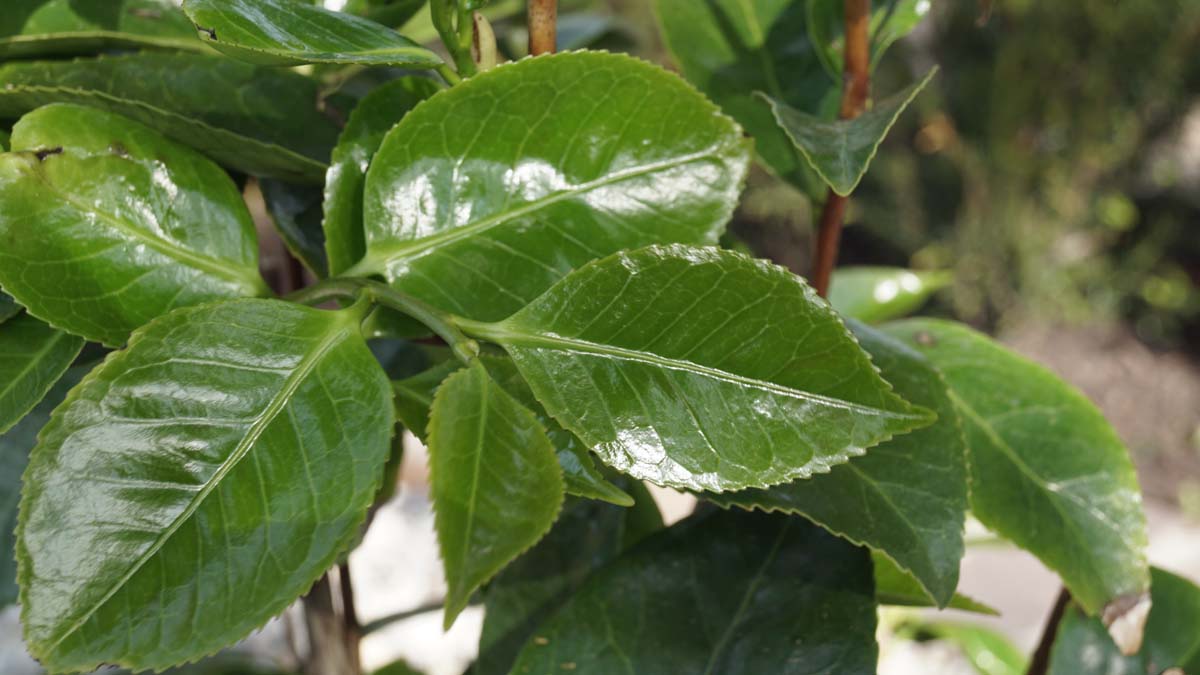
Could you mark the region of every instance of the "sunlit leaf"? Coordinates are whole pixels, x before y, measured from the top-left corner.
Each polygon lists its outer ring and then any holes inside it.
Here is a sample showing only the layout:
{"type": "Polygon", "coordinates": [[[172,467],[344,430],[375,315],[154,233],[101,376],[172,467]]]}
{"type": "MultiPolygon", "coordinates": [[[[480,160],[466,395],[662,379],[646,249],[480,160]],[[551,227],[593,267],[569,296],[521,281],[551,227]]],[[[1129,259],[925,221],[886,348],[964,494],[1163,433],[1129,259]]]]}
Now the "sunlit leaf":
{"type": "Polygon", "coordinates": [[[829,293],[829,302],[840,314],[869,323],[875,323],[903,317],[919,309],[933,293],[949,285],[953,278],[950,272],[912,271],[901,268],[879,267],[842,267],[834,270],[829,293]]]}

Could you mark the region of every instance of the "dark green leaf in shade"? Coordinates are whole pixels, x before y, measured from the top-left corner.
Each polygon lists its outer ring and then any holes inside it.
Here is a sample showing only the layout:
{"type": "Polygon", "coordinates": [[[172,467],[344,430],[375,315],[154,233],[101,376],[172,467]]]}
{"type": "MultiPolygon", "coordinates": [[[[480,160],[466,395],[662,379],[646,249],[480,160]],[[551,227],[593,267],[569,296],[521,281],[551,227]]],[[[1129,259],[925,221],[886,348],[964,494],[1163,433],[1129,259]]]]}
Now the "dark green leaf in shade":
{"type": "Polygon", "coordinates": [[[431,493],[435,512],[435,522],[448,588],[445,606],[445,627],[449,627],[468,602],[472,593],[549,531],[561,508],[564,492],[562,475],[552,446],[537,418],[493,381],[479,361],[449,377],[438,389],[431,410],[428,431],[431,493]]]}
{"type": "Polygon", "coordinates": [[[567,601],[591,573],[607,564],[627,549],[663,526],[661,516],[651,496],[642,483],[623,477],[617,481],[623,488],[636,496],[636,502],[630,509],[588,500],[569,500],[555,525],[542,541],[503,570],[488,586],[484,594],[485,612],[479,651],[472,675],[507,675],[521,649],[544,620],[567,601]]]}
{"type": "Polygon", "coordinates": [[[25,116],[14,128],[12,153],[0,155],[0,242],[0,284],[34,315],[66,331],[109,345],[122,345],[132,330],[173,309],[216,299],[268,293],[257,269],[258,255],[255,229],[240,194],[227,174],[208,159],[137,122],[101,110],[70,104],[45,106],[25,116]]]}
{"type": "Polygon", "coordinates": [[[302,182],[321,183],[338,133],[336,125],[318,109],[317,82],[284,69],[257,67],[222,57],[198,54],[141,53],[114,57],[46,62],[13,62],[0,66],[0,117],[17,117],[40,106],[56,102],[80,103],[128,116],[204,153],[225,166],[252,174],[302,182]]]}
{"type": "Polygon", "coordinates": [[[9,149],[10,135],[8,131],[4,129],[0,129],[0,151],[6,151],[9,149]]]}
{"type": "Polygon", "coordinates": [[[113,354],[74,389],[41,433],[27,469],[18,530],[18,574],[26,642],[32,654],[53,672],[88,670],[102,663],[154,671],[201,657],[244,637],[303,594],[355,537],[379,486],[390,449],[393,415],[389,383],[363,341],[358,326],[364,307],[332,313],[274,300],[243,299],[177,310],[136,331],[127,349],[113,354]]]}
{"type": "Polygon", "coordinates": [[[0,60],[8,59],[89,54],[112,49],[137,49],[148,48],[197,50],[204,49],[186,15],[171,0],[5,0],[3,14],[0,18],[0,60]]]}
{"type": "MultiPolygon", "coordinates": [[[[38,433],[49,418],[52,410],[61,403],[69,391],[91,369],[91,365],[69,368],[29,413],[0,437],[0,609],[17,599],[15,544],[15,536],[22,475],[28,462],[29,455],[36,443],[38,433]]],[[[0,326],[0,341],[3,341],[4,328],[0,326]]],[[[5,353],[0,346],[0,354],[5,353]]]]}
{"type": "Polygon", "coordinates": [[[966,450],[960,423],[941,376],[926,359],[899,341],[858,323],[851,328],[883,376],[903,399],[935,411],[939,417],[934,424],[875,446],[864,456],[832,468],[829,474],[776,486],[766,490],[739,491],[709,497],[718,504],[803,515],[836,534],[888,556],[916,578],[940,608],[951,602],[957,587],[960,561],[964,552],[963,537],[964,517],[968,508],[966,450]]]}
{"type": "Polygon", "coordinates": [[[830,81],[808,36],[805,2],[791,0],[656,0],[655,5],[665,42],[686,77],[740,123],[755,140],[756,152],[777,175],[813,194],[820,184],[776,122],[767,103],[754,95],[761,91],[786,105],[810,114],[820,114],[832,105],[835,111],[840,88],[830,81]]]}
{"type": "Polygon", "coordinates": [[[877,102],[860,116],[851,120],[827,120],[791,107],[779,100],[763,94],[761,98],[769,103],[776,120],[794,145],[817,173],[835,193],[845,196],[852,192],[864,176],[880,145],[898,118],[937,72],[935,67],[923,79],[890,98],[877,102]]]}
{"type": "Polygon", "coordinates": [[[402,26],[415,16],[426,6],[428,0],[389,0],[385,1],[369,0],[349,0],[341,10],[359,15],[386,26],[395,27],[402,26]]]}
{"type": "Polygon", "coordinates": [[[334,149],[324,188],[324,219],[325,243],[331,274],[340,274],[362,258],[366,251],[363,218],[363,192],[367,170],[386,134],[402,117],[418,103],[438,92],[440,87],[429,79],[411,76],[397,79],[375,88],[360,101],[352,113],[334,149]]]}
{"type": "Polygon", "coordinates": [[[932,422],[932,412],[912,407],[892,391],[834,312],[798,277],[779,267],[726,250],[670,245],[620,253],[580,268],[508,320],[490,324],[459,320],[467,332],[503,346],[549,413],[615,469],[663,486],[719,492],[769,486],[824,472],[886,439],[932,422]]]}
{"type": "Polygon", "coordinates": [[[919,309],[933,293],[948,286],[953,280],[952,273],[939,271],[912,271],[902,268],[880,267],[843,267],[835,269],[830,287],[829,302],[841,315],[869,323],[876,323],[903,317],[919,309]]]}
{"type": "Polygon", "coordinates": [[[520,60],[477,75],[415,107],[386,137],[367,175],[364,208],[368,254],[351,272],[364,275],[383,274],[396,288],[433,305],[476,320],[498,321],[524,306],[575,267],[623,249],[658,243],[715,243],[733,209],[747,169],[749,146],[736,124],[674,74],[628,56],[598,52],[571,52],[520,60]]]}
{"type": "Polygon", "coordinates": [[[27,313],[0,324],[0,433],[7,431],[37,404],[71,364],[85,343],[82,339],[50,327],[27,313]]]}
{"type": "Polygon", "coordinates": [[[1152,571],[1151,593],[1152,603],[1141,649],[1134,655],[1123,655],[1099,619],[1087,617],[1074,605],[1069,606],[1062,620],[1051,654],[1049,675],[1157,675],[1171,668],[1181,668],[1190,675],[1200,663],[1200,588],[1190,581],[1155,567],[1152,571]]]}
{"type": "Polygon", "coordinates": [[[523,649],[512,672],[527,675],[558,675],[567,671],[585,674],[695,673],[795,675],[817,673],[864,675],[876,673],[876,612],[868,553],[806,521],[777,514],[719,511],[695,515],[649,538],[588,579],[579,591],[539,628],[523,649]]]}
{"type": "MultiPolygon", "coordinates": [[[[878,602],[883,605],[910,607],[934,607],[938,605],[930,595],[911,574],[899,568],[892,560],[877,552],[872,554],[874,565],[876,593],[878,602]]],[[[956,592],[945,608],[988,615],[998,615],[999,611],[962,594],[956,592]]]]}
{"type": "Polygon", "coordinates": [[[309,63],[355,64],[379,66],[386,65],[419,68],[432,68],[442,63],[440,57],[383,25],[368,19],[290,0],[184,0],[183,8],[207,43],[231,57],[263,65],[299,65],[309,63]]]}
{"type": "MultiPolygon", "coordinates": [[[[871,68],[875,68],[888,48],[899,39],[909,34],[925,18],[932,6],[931,0],[873,0],[869,29],[871,37],[871,68]]],[[[845,12],[843,0],[808,0],[808,19],[809,37],[817,49],[817,54],[833,81],[841,86],[843,69],[845,12]]]]}
{"type": "Polygon", "coordinates": [[[291,254],[319,279],[328,276],[325,235],[323,228],[322,190],[318,186],[285,182],[273,179],[261,179],[259,184],[265,205],[276,231],[291,254]]]}
{"type": "Polygon", "coordinates": [[[1108,624],[1144,617],[1144,604],[1139,600],[1149,589],[1149,572],[1145,554],[1147,535],[1137,478],[1125,447],[1098,410],[1084,396],[1044,368],[1004,349],[980,333],[947,321],[916,319],[887,324],[884,331],[907,342],[937,366],[948,383],[950,397],[959,411],[968,443],[972,510],[984,525],[1034,554],[1061,576],[1075,598],[1092,614],[1103,612],[1108,624]]]}
{"type": "Polygon", "coordinates": [[[0,291],[0,323],[7,321],[21,312],[23,308],[10,296],[0,291]]]}

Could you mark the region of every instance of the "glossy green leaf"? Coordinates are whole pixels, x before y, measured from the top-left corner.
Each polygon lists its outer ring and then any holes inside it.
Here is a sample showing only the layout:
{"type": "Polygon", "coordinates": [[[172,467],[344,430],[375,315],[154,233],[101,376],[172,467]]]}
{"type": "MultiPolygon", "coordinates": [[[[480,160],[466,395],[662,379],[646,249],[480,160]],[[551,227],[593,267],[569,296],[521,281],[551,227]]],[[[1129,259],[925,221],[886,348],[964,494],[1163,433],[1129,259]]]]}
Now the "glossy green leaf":
{"type": "Polygon", "coordinates": [[[83,347],[83,340],[50,327],[31,316],[25,314],[0,324],[0,433],[7,431],[37,404],[70,365],[83,347]]]}
{"type": "Polygon", "coordinates": [[[553,525],[563,501],[563,479],[550,441],[535,416],[504,391],[478,361],[448,378],[438,389],[431,411],[428,432],[431,490],[435,512],[435,523],[448,586],[444,625],[448,628],[467,604],[472,593],[507,564],[538,541],[553,525]]]}
{"type": "Polygon", "coordinates": [[[980,675],[1025,675],[1029,659],[1005,635],[993,629],[982,626],[961,623],[937,622],[921,625],[923,632],[952,643],[959,647],[962,653],[980,675]]]}
{"type": "Polygon", "coordinates": [[[45,106],[25,116],[14,128],[13,153],[0,156],[0,240],[8,242],[0,251],[0,284],[36,316],[63,330],[111,345],[123,344],[132,330],[174,308],[224,298],[268,293],[257,269],[258,250],[254,226],[238,190],[225,172],[201,155],[132,120],[99,110],[71,104],[45,106]]]}
{"type": "Polygon", "coordinates": [[[87,54],[114,49],[139,49],[146,48],[198,50],[203,48],[186,16],[171,0],[6,0],[3,14],[0,18],[0,60],[7,59],[87,54]]]}
{"type": "Polygon", "coordinates": [[[935,67],[923,79],[890,98],[878,102],[857,118],[850,120],[827,120],[791,107],[780,100],[764,95],[760,97],[769,103],[776,120],[794,145],[826,184],[837,194],[845,196],[852,192],[864,176],[880,145],[901,114],[937,72],[935,67]]]}
{"type": "Polygon", "coordinates": [[[865,455],[833,468],[828,474],[764,489],[712,495],[711,499],[719,504],[804,515],[834,533],[887,555],[918,580],[938,606],[944,607],[952,600],[958,583],[960,561],[964,553],[963,532],[965,513],[968,508],[966,450],[959,419],[941,376],[925,358],[897,340],[860,324],[853,327],[856,336],[884,377],[904,399],[937,412],[937,423],[875,446],[865,455]]]}
{"type": "Polygon", "coordinates": [[[868,553],[802,520],[779,515],[731,511],[695,515],[651,537],[587,580],[581,589],[537,631],[523,649],[512,672],[527,675],[558,675],[564,672],[619,674],[652,673],[719,673],[723,675],[837,673],[841,675],[875,674],[877,655],[875,636],[876,613],[868,553]]]}
{"type": "Polygon", "coordinates": [[[318,186],[284,182],[273,179],[262,179],[259,184],[265,206],[277,233],[291,254],[319,279],[328,276],[328,266],[323,226],[322,191],[318,186]]]}
{"type": "Polygon", "coordinates": [[[672,245],[621,253],[580,268],[510,319],[491,324],[461,321],[469,333],[504,346],[547,411],[611,466],[630,475],[665,486],[718,492],[773,485],[827,471],[871,446],[932,421],[929,411],[917,410],[894,394],[835,314],[801,279],[784,269],[728,251],[672,245]]]}
{"type": "Polygon", "coordinates": [[[114,354],[82,381],[43,429],[27,470],[18,531],[19,578],[26,642],[31,652],[52,672],[88,670],[102,663],[157,670],[208,654],[247,635],[304,593],[354,538],[376,493],[389,452],[393,413],[388,382],[359,334],[360,308],[330,313],[278,301],[249,299],[177,310],[136,332],[126,350],[114,354]]]}
{"type": "Polygon", "coordinates": [[[938,271],[912,271],[901,268],[879,267],[844,267],[835,269],[830,286],[829,302],[841,315],[869,323],[875,323],[903,317],[919,309],[933,293],[951,284],[953,278],[951,273],[938,271]]]}
{"type": "Polygon", "coordinates": [[[663,526],[661,517],[651,495],[640,482],[625,478],[619,481],[623,488],[636,495],[636,504],[630,509],[588,500],[569,501],[551,531],[533,548],[504,569],[489,585],[484,595],[485,612],[478,657],[472,671],[472,675],[508,675],[520,650],[542,622],[567,601],[591,573],[609,563],[626,550],[663,526]]]}
{"type": "Polygon", "coordinates": [[[88,105],[130,117],[204,153],[221,164],[251,174],[317,184],[323,180],[331,150],[337,140],[337,126],[318,109],[317,85],[313,80],[286,70],[253,66],[222,57],[193,54],[142,53],[115,57],[47,62],[16,62],[0,65],[0,117],[16,117],[48,103],[69,102],[88,105]]]}
{"type": "Polygon", "coordinates": [[[740,123],[755,140],[755,150],[777,175],[811,192],[817,185],[805,161],[776,123],[768,104],[754,95],[761,91],[786,105],[811,114],[820,114],[826,100],[836,101],[840,88],[832,83],[824,71],[807,31],[806,3],[793,0],[658,0],[654,1],[665,42],[686,77],[740,123]]]}
{"type": "MultiPolygon", "coordinates": [[[[894,43],[911,32],[928,14],[932,6],[931,0],[873,0],[869,29],[871,37],[871,68],[876,67],[886,50],[894,43]]],[[[810,39],[815,46],[817,54],[833,81],[839,85],[842,80],[843,66],[845,10],[843,0],[808,0],[808,25],[810,39]]]]}
{"type": "Polygon", "coordinates": [[[340,274],[362,258],[366,251],[363,217],[363,194],[367,170],[386,134],[408,111],[441,89],[432,80],[416,77],[404,77],[384,84],[374,89],[358,103],[351,115],[334,149],[324,188],[324,219],[325,243],[331,274],[340,274]]]}
{"type": "Polygon", "coordinates": [[[386,26],[395,27],[403,25],[415,16],[426,6],[428,0],[387,0],[383,1],[371,0],[349,0],[341,10],[359,15],[386,26]]]}
{"type": "MultiPolygon", "coordinates": [[[[874,566],[876,594],[878,602],[882,605],[909,607],[934,607],[938,605],[931,596],[911,574],[901,569],[890,559],[877,552],[872,554],[874,566]]],[[[953,609],[987,615],[1000,615],[997,610],[960,593],[955,593],[944,609],[953,609]]]]}
{"type": "Polygon", "coordinates": [[[887,325],[885,331],[903,340],[930,359],[946,377],[951,398],[959,412],[968,441],[972,511],[985,526],[1033,553],[1059,574],[1076,599],[1092,614],[1103,611],[1109,624],[1145,609],[1137,599],[1148,591],[1149,575],[1145,554],[1147,537],[1136,475],[1123,443],[1092,403],[1049,371],[1008,351],[965,326],[939,320],[909,320],[887,325]]]}
{"type": "Polygon", "coordinates": [[[1060,625],[1051,656],[1049,675],[1156,675],[1174,667],[1181,668],[1190,675],[1200,663],[1200,588],[1188,580],[1160,569],[1153,569],[1152,574],[1152,603],[1141,648],[1135,655],[1123,655],[1099,619],[1086,617],[1076,606],[1069,606],[1060,625]]]}
{"type": "Polygon", "coordinates": [[[290,0],[184,0],[183,8],[207,43],[225,54],[248,62],[266,65],[297,65],[311,63],[386,65],[419,68],[431,68],[443,63],[437,55],[384,26],[368,19],[290,0]]]}
{"type": "MultiPolygon", "coordinates": [[[[0,436],[0,609],[17,599],[15,544],[15,533],[22,480],[22,475],[28,462],[29,455],[36,443],[39,432],[51,415],[51,411],[63,401],[67,394],[92,367],[88,365],[70,368],[59,378],[41,400],[16,425],[0,436]]],[[[0,326],[0,342],[6,330],[0,326]]]]}
{"type": "Polygon", "coordinates": [[[436,95],[410,112],[387,136],[368,172],[365,194],[367,256],[352,271],[359,274],[383,274],[398,289],[441,308],[478,320],[499,320],[524,306],[575,267],[620,250],[659,242],[715,243],[734,207],[747,168],[748,144],[735,124],[679,78],[655,66],[627,56],[597,52],[574,52],[527,59],[490,70],[436,95]]]}
{"type": "MultiPolygon", "coordinates": [[[[605,501],[621,506],[629,506],[634,502],[630,496],[607,480],[596,466],[590,452],[575,436],[561,427],[541,406],[510,359],[506,356],[484,353],[480,358],[495,381],[520,404],[532,411],[545,429],[555,449],[563,474],[566,494],[605,501]]],[[[421,440],[425,442],[430,408],[437,388],[444,379],[461,367],[456,361],[446,361],[414,376],[394,383],[397,413],[406,426],[421,440]]]]}

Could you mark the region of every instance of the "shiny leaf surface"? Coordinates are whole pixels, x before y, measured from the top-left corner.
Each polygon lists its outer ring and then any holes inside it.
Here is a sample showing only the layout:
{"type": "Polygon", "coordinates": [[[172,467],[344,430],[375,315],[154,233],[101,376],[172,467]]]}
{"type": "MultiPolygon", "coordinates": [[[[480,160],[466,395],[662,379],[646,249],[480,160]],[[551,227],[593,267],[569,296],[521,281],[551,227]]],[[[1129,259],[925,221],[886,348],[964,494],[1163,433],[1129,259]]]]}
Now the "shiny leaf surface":
{"type": "Polygon", "coordinates": [[[826,184],[837,194],[845,196],[852,192],[864,176],[880,145],[898,118],[936,73],[935,67],[923,79],[890,98],[878,102],[857,118],[850,120],[827,120],[791,107],[780,100],[767,96],[762,96],[770,105],[776,120],[794,145],[826,184]]]}
{"type": "MultiPolygon", "coordinates": [[[[871,37],[871,68],[876,67],[882,56],[891,45],[911,32],[930,11],[933,3],[929,0],[873,0],[869,29],[871,37]]],[[[808,0],[808,23],[810,39],[816,47],[817,54],[833,81],[841,85],[843,66],[845,12],[843,0],[808,0]]]]}
{"type": "Polygon", "coordinates": [[[967,327],[939,320],[908,320],[884,326],[888,333],[907,342],[936,365],[948,383],[950,397],[958,410],[968,442],[972,511],[984,525],[1034,554],[1061,576],[1075,598],[1092,614],[1105,610],[1110,622],[1124,615],[1148,589],[1149,575],[1145,554],[1147,537],[1136,475],[1123,443],[1091,402],[1049,371],[1008,351],[967,327]]]}
{"type": "Polygon", "coordinates": [[[375,21],[291,0],[184,0],[183,8],[207,43],[225,54],[248,62],[269,65],[299,65],[309,63],[384,65],[420,68],[434,67],[443,63],[437,55],[375,21]]]}
{"type": "Polygon", "coordinates": [[[70,365],[82,348],[84,341],[78,337],[55,330],[26,313],[0,324],[0,433],[7,431],[37,404],[70,365]]]}
{"type": "Polygon", "coordinates": [[[912,271],[901,268],[879,267],[844,267],[835,269],[830,286],[829,302],[841,315],[869,323],[875,323],[903,317],[919,309],[933,293],[948,286],[953,280],[951,273],[935,271],[912,271]]]}
{"type": "Polygon", "coordinates": [[[396,288],[436,306],[475,320],[499,320],[519,309],[575,267],[623,249],[661,242],[715,243],[734,207],[746,169],[749,148],[738,127],[679,78],[657,67],[626,56],[596,52],[574,52],[527,59],[483,72],[417,106],[388,134],[368,172],[365,193],[367,256],[353,271],[360,274],[383,273],[396,288]]]}
{"type": "Polygon", "coordinates": [[[0,60],[7,59],[86,54],[113,49],[135,49],[148,48],[197,50],[203,48],[186,16],[171,0],[6,0],[4,12],[0,19],[0,60]]]}
{"type": "Polygon", "coordinates": [[[272,300],[239,300],[174,311],[137,332],[126,350],[114,354],[83,380],[51,418],[31,456],[21,507],[17,542],[25,640],[32,653],[52,672],[88,670],[102,663],[157,670],[211,653],[247,635],[301,595],[354,538],[376,493],[389,454],[393,415],[388,382],[359,334],[360,308],[331,313],[272,300]]]}
{"type": "Polygon", "coordinates": [[[964,516],[968,508],[966,450],[959,418],[940,375],[925,358],[895,339],[860,324],[853,328],[856,336],[894,390],[906,400],[937,412],[938,418],[934,424],[886,442],[820,476],[763,489],[711,496],[718,504],[803,515],[833,532],[888,556],[915,577],[941,608],[951,602],[957,587],[960,561],[964,552],[963,538],[964,516]]]}
{"type": "Polygon", "coordinates": [[[554,449],[537,419],[496,384],[478,361],[448,378],[438,389],[431,411],[428,436],[431,490],[438,538],[448,586],[444,624],[448,628],[466,605],[472,593],[507,564],[538,541],[553,525],[563,501],[563,476],[555,458],[554,449]]]}
{"type": "Polygon", "coordinates": [[[276,231],[290,253],[318,278],[329,276],[323,227],[322,190],[317,186],[284,182],[273,179],[262,179],[259,184],[265,206],[276,231]]]}
{"type": "Polygon", "coordinates": [[[621,253],[582,267],[511,318],[494,324],[462,323],[472,334],[504,346],[547,411],[615,469],[661,485],[718,492],[773,485],[824,472],[886,439],[932,422],[929,411],[916,410],[894,394],[835,314],[801,279],[782,268],[719,249],[673,245],[621,253]]]}
{"type": "Polygon", "coordinates": [[[876,621],[869,555],[804,520],[780,515],[731,511],[696,515],[651,537],[587,580],[581,589],[533,635],[522,651],[513,672],[534,675],[557,675],[564,672],[619,674],[656,673],[719,673],[723,675],[837,673],[841,675],[875,674],[877,651],[874,634],[876,621]]]}
{"type": "Polygon", "coordinates": [[[203,156],[134,121],[107,112],[67,103],[44,107],[25,116],[14,128],[13,153],[0,156],[0,240],[10,242],[0,250],[0,284],[34,315],[66,331],[111,345],[123,344],[132,330],[173,309],[216,299],[267,293],[257,269],[257,243],[253,224],[236,187],[225,172],[203,156]]]}
{"type": "Polygon", "coordinates": [[[436,93],[440,88],[431,80],[415,77],[404,77],[384,84],[374,89],[358,103],[351,115],[333,151],[324,189],[324,218],[323,225],[330,270],[333,275],[340,274],[362,258],[366,251],[363,217],[363,194],[367,170],[388,131],[416,104],[436,93]]]}
{"type": "Polygon", "coordinates": [[[250,174],[314,183],[322,181],[337,134],[337,126],[317,109],[317,85],[313,80],[285,70],[252,66],[225,58],[196,54],[145,53],[71,61],[17,62],[0,65],[0,117],[17,117],[40,106],[56,102],[71,102],[96,107],[130,117],[204,153],[221,164],[250,174]]]}

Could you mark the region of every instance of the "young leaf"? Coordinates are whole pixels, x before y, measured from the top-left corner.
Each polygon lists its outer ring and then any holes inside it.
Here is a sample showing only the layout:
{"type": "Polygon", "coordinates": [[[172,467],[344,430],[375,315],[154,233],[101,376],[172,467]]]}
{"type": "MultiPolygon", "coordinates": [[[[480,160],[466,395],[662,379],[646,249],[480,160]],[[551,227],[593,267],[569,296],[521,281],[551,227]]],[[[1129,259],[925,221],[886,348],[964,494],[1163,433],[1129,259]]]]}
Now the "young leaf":
{"type": "Polygon", "coordinates": [[[527,59],[483,72],[417,106],[388,134],[368,172],[365,193],[367,255],[351,272],[361,275],[381,273],[397,288],[436,306],[476,320],[499,320],[518,310],[575,267],[620,250],[659,242],[714,243],[733,210],[747,167],[749,147],[738,126],[675,75],[629,56],[595,52],[574,52],[527,59]]]}
{"type": "Polygon", "coordinates": [[[728,251],[672,245],[621,253],[587,265],[566,278],[524,309],[498,324],[460,321],[469,332],[503,346],[548,412],[611,466],[630,475],[665,486],[718,492],[769,486],[825,472],[871,446],[932,421],[930,412],[915,409],[893,393],[836,315],[801,279],[784,269],[728,251]]]}
{"type": "Polygon", "coordinates": [[[841,315],[869,323],[876,323],[902,317],[919,309],[933,293],[948,286],[953,280],[951,273],[935,271],[912,271],[901,268],[877,267],[845,267],[834,270],[828,301],[841,315]]]}
{"type": "Polygon", "coordinates": [[[365,96],[354,109],[334,149],[326,180],[324,196],[324,219],[325,243],[331,274],[338,275],[360,260],[366,251],[363,217],[363,192],[367,170],[388,131],[410,110],[423,100],[437,93],[440,88],[432,80],[416,77],[403,77],[381,85],[365,96]]]}
{"type": "MultiPolygon", "coordinates": [[[[915,578],[908,572],[901,569],[890,559],[880,553],[876,552],[872,554],[877,601],[882,605],[909,607],[936,607],[937,603],[915,578]]],[[[942,609],[954,609],[986,615],[998,616],[999,612],[993,608],[960,593],[956,593],[942,609]]]]}
{"type": "Polygon", "coordinates": [[[143,53],[66,62],[16,62],[0,65],[0,117],[15,117],[53,102],[73,102],[111,111],[141,122],[178,141],[201,151],[221,164],[251,174],[303,182],[322,182],[330,152],[337,138],[337,127],[317,109],[317,87],[315,81],[286,70],[256,67],[225,58],[196,54],[143,53]]]}
{"type": "Polygon", "coordinates": [[[29,413],[0,437],[0,608],[12,603],[17,597],[15,545],[15,534],[22,479],[22,475],[28,462],[30,452],[36,444],[37,436],[55,408],[62,402],[71,388],[75,386],[92,367],[92,365],[69,368],[29,413]]]}
{"type": "Polygon", "coordinates": [[[751,490],[711,496],[712,500],[724,506],[736,506],[803,515],[836,534],[885,554],[914,576],[940,608],[951,602],[957,587],[960,561],[964,553],[963,538],[964,515],[968,507],[966,450],[960,423],[941,376],[926,359],[895,339],[860,324],[853,331],[885,378],[904,399],[937,412],[938,418],[935,424],[893,439],[871,449],[868,454],[833,468],[829,475],[778,485],[768,490],[751,490]]]}
{"type": "Polygon", "coordinates": [[[432,68],[443,63],[437,55],[375,21],[291,0],[184,0],[183,8],[206,42],[223,53],[248,62],[266,65],[299,65],[309,63],[384,65],[418,68],[432,68]]]}
{"type": "Polygon", "coordinates": [[[7,0],[0,22],[0,60],[11,59],[95,53],[108,50],[149,48],[199,50],[203,48],[190,22],[180,9],[169,0],[106,0],[102,3],[65,0],[7,0]]]}
{"type": "Polygon", "coordinates": [[[429,430],[430,477],[436,527],[448,586],[444,622],[447,629],[469,601],[471,594],[511,561],[542,538],[554,523],[563,501],[563,480],[551,443],[535,417],[493,382],[481,364],[477,362],[448,378],[437,391],[430,415],[429,430]]]}
{"type": "Polygon", "coordinates": [[[0,250],[0,284],[34,315],[64,330],[110,345],[122,345],[132,330],[174,308],[216,299],[268,293],[258,271],[256,232],[241,196],[227,174],[203,156],[138,123],[104,111],[71,104],[45,106],[25,116],[14,128],[13,153],[0,156],[0,239],[9,243],[0,250]]]}
{"type": "Polygon", "coordinates": [[[388,382],[359,334],[360,308],[331,313],[273,300],[248,299],[175,310],[135,333],[128,348],[111,356],[74,389],[43,430],[27,469],[18,530],[18,567],[26,642],[33,654],[53,672],[89,670],[102,662],[155,671],[208,654],[247,635],[302,594],[354,538],[376,493],[390,450],[393,414],[388,382]]]}
{"type": "Polygon", "coordinates": [[[886,325],[884,331],[907,342],[933,362],[945,376],[951,398],[960,414],[968,442],[972,510],[984,525],[1031,552],[1060,574],[1073,595],[1089,613],[1103,612],[1110,625],[1126,616],[1136,621],[1150,581],[1145,553],[1147,538],[1136,474],[1120,439],[1089,400],[1047,370],[1011,353],[966,326],[935,320],[909,320],[886,325]]]}
{"type": "Polygon", "coordinates": [[[609,563],[626,550],[663,526],[661,516],[650,494],[642,483],[623,477],[619,482],[623,488],[636,495],[636,504],[630,509],[588,500],[568,501],[553,528],[536,546],[509,565],[489,584],[484,595],[485,612],[478,657],[472,671],[473,675],[508,675],[522,646],[531,638],[539,625],[567,601],[591,573],[609,563]]]}
{"type": "Polygon", "coordinates": [[[265,206],[277,233],[291,254],[318,278],[328,277],[328,265],[325,249],[325,238],[322,226],[322,190],[317,186],[285,182],[274,179],[261,179],[259,185],[265,206]]]}
{"type": "MultiPolygon", "coordinates": [[[[892,44],[912,31],[928,13],[933,4],[928,0],[873,0],[869,30],[871,37],[871,69],[876,68],[882,56],[892,44]]],[[[809,36],[823,65],[835,83],[840,85],[844,68],[843,63],[845,15],[844,3],[840,0],[808,0],[808,20],[809,36]]]]}
{"type": "Polygon", "coordinates": [[[0,433],[4,433],[21,419],[47,392],[62,375],[82,349],[84,340],[54,329],[26,314],[0,324],[0,433]]]}
{"type": "Polygon", "coordinates": [[[855,119],[829,121],[794,108],[780,100],[766,95],[759,96],[769,103],[776,120],[794,145],[826,184],[837,194],[847,196],[853,191],[864,176],[880,145],[898,118],[937,72],[935,67],[921,80],[896,95],[879,102],[855,119]]]}
{"type": "Polygon", "coordinates": [[[553,675],[569,671],[584,673],[719,673],[723,675],[835,673],[842,675],[875,674],[877,651],[875,640],[876,612],[868,553],[803,520],[777,515],[734,511],[699,514],[654,535],[588,579],[581,589],[537,631],[521,652],[513,673],[553,675]]]}

